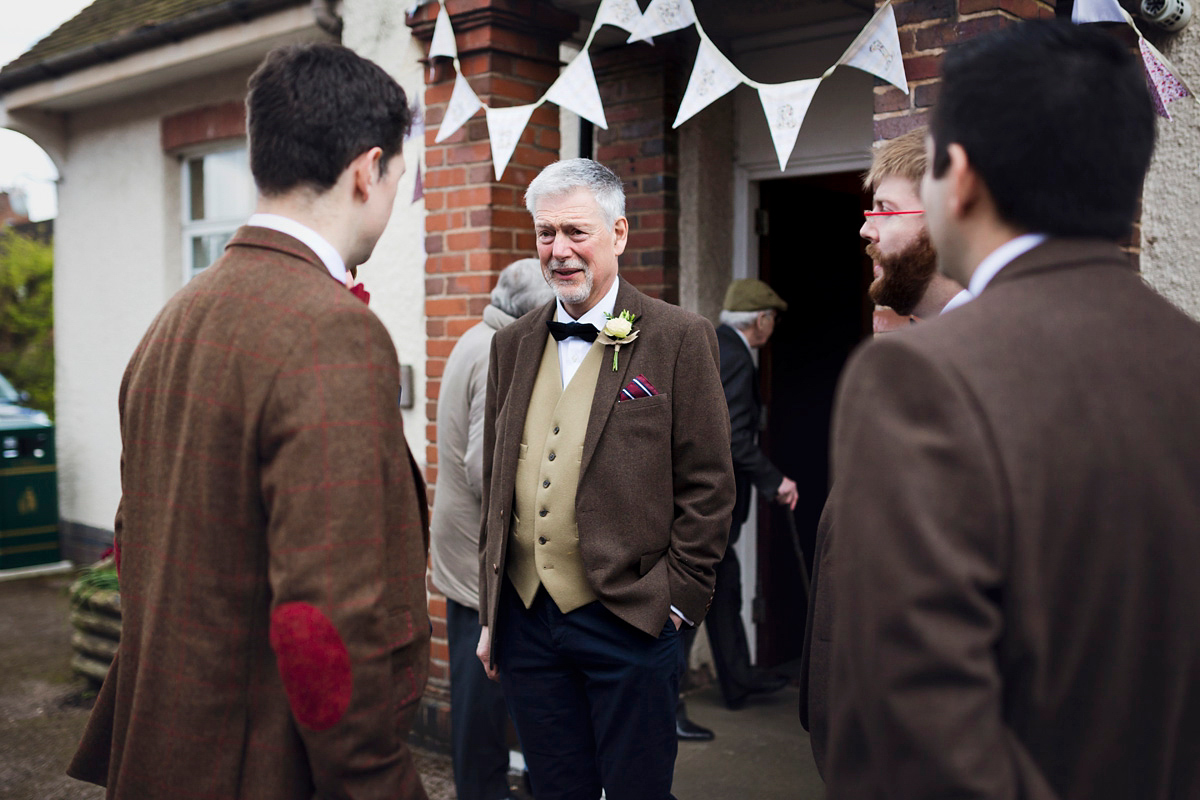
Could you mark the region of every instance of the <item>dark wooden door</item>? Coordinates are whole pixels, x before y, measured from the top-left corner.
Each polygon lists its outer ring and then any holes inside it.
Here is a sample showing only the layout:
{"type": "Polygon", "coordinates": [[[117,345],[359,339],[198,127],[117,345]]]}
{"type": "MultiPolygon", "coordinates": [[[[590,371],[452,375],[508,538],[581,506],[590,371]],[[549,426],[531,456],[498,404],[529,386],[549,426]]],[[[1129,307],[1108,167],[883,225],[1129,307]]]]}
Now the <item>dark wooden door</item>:
{"type": "MultiPolygon", "coordinates": [[[[760,186],[760,275],[790,304],[760,358],[762,388],[768,422],[761,441],[773,463],[798,484],[799,500],[793,516],[807,571],[811,572],[814,533],[828,491],[828,443],[832,403],[837,379],[851,351],[871,332],[872,305],[866,293],[873,274],[858,231],[862,223],[862,210],[870,206],[870,195],[863,193],[858,172],[764,181],[760,186]]],[[[758,623],[757,658],[759,664],[770,668],[799,658],[806,615],[806,600],[792,528],[787,524],[787,508],[760,500],[758,511],[758,583],[754,613],[758,623]]]]}

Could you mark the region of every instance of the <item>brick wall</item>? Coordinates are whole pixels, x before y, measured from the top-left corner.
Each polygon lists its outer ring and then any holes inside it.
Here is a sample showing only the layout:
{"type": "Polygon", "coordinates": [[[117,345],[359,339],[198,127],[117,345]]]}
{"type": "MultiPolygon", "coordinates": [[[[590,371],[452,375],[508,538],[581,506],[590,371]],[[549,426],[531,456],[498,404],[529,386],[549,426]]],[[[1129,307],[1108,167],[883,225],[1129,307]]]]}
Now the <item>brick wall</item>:
{"type": "Polygon", "coordinates": [[[875,84],[875,139],[890,139],[927,122],[927,115],[936,101],[940,80],[939,74],[941,59],[948,45],[1007,25],[1019,19],[1052,18],[1055,14],[1054,3],[1041,0],[903,0],[893,3],[910,91],[908,95],[876,78],[875,84]]]}
{"type": "Polygon", "coordinates": [[[595,158],[616,172],[624,181],[630,234],[625,252],[620,259],[620,274],[647,294],[676,304],[679,300],[679,209],[678,186],[679,156],[677,131],[671,128],[682,94],[682,82],[690,73],[692,59],[685,59],[676,41],[667,36],[654,45],[642,44],[625,45],[593,55],[594,68],[609,128],[595,131],[595,158]]]}
{"type": "MultiPolygon", "coordinates": [[[[446,359],[460,335],[479,321],[500,270],[516,259],[533,256],[536,250],[531,219],[523,204],[524,189],[542,168],[559,158],[558,107],[545,105],[535,111],[501,179],[495,180],[483,111],[442,144],[433,142],[453,89],[455,73],[450,60],[439,58],[426,69],[425,114],[426,133],[425,176],[426,231],[427,425],[427,482],[436,493],[437,467],[436,406],[446,359]]],[[[491,108],[535,103],[560,73],[559,44],[578,27],[578,18],[538,0],[448,0],[447,9],[454,27],[463,74],[481,100],[491,108]]],[[[448,743],[448,656],[445,600],[431,583],[430,610],[434,626],[429,684],[417,733],[436,743],[448,743]]],[[[410,21],[414,34],[428,44],[432,37],[438,5],[425,5],[410,21]]]]}

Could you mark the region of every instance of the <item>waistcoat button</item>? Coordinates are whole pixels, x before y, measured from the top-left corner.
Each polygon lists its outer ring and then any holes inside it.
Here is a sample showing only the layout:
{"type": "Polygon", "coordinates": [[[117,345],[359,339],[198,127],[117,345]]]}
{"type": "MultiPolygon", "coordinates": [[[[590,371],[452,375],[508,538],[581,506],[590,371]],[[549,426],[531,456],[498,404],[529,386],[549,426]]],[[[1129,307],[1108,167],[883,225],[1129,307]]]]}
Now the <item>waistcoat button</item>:
{"type": "Polygon", "coordinates": [[[556,436],[558,434],[560,429],[559,428],[558,426],[555,426],[553,430],[553,432],[556,436]]]}
{"type": "Polygon", "coordinates": [[[545,509],[541,509],[539,513],[540,516],[543,517],[547,516],[549,510],[545,509]]]}
{"type": "Polygon", "coordinates": [[[551,452],[547,458],[551,461],[555,460],[556,456],[554,452],[551,452]]]}
{"type": "Polygon", "coordinates": [[[545,537],[539,537],[539,544],[545,545],[547,541],[545,537]]]}
{"type": "Polygon", "coordinates": [[[550,486],[550,482],[548,479],[543,481],[543,488],[547,488],[550,486]]]}

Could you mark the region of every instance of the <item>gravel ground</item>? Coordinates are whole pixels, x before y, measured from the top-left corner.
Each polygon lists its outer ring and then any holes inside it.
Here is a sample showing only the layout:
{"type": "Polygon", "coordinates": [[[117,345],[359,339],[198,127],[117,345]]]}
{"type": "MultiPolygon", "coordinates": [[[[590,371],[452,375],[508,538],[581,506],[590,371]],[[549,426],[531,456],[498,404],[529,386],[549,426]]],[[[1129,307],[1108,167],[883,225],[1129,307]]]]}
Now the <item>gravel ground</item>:
{"type": "MultiPolygon", "coordinates": [[[[84,728],[94,696],[87,682],[74,676],[69,667],[70,656],[67,589],[71,578],[60,576],[0,582],[0,800],[95,800],[104,796],[104,789],[73,780],[63,774],[84,728]]],[[[417,765],[430,800],[455,800],[450,757],[425,750],[414,750],[417,765]]]]}

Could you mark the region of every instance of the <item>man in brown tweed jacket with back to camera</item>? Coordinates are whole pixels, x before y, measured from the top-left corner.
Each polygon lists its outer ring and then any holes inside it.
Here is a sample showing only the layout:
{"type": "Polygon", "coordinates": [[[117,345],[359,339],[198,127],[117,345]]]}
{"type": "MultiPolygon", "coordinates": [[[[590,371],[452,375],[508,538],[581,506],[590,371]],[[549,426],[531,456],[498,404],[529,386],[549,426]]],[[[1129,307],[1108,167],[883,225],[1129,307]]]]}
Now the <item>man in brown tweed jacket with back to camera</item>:
{"type": "Polygon", "coordinates": [[[388,220],[404,163],[400,150],[411,120],[404,93],[382,69],[337,45],[297,45],[272,52],[252,78],[247,102],[251,166],[259,193],[257,212],[231,241],[225,255],[170,300],[134,352],[120,390],[123,493],[115,524],[124,617],[120,647],[69,773],[107,787],[108,798],[294,800],[302,798],[425,798],[405,740],[426,680],[429,633],[424,584],[427,542],[425,486],[402,436],[397,356],[384,326],[347,287],[347,270],[368,259],[388,220]]]}

